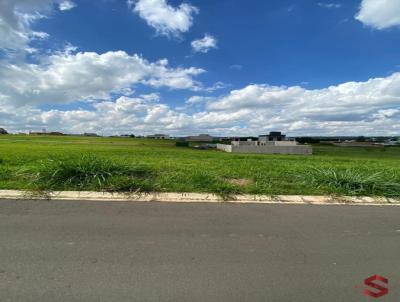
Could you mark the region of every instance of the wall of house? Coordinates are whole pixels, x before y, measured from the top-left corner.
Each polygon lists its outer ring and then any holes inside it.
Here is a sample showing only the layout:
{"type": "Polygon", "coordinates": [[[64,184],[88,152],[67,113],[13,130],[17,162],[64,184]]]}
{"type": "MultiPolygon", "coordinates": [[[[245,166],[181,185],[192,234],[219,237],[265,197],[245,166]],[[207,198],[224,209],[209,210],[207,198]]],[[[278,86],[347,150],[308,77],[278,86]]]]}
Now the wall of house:
{"type": "Polygon", "coordinates": [[[217,144],[217,149],[227,152],[232,152],[232,145],[221,144],[217,144]]]}
{"type": "Polygon", "coordinates": [[[259,144],[261,146],[296,146],[297,144],[297,142],[295,141],[265,141],[267,142],[260,141],[259,144]]]}
{"type": "Polygon", "coordinates": [[[232,141],[231,144],[235,146],[244,145],[249,145],[253,146],[258,145],[258,141],[232,141]]]}
{"type": "Polygon", "coordinates": [[[232,151],[230,152],[237,153],[250,153],[271,154],[282,154],[305,155],[312,154],[312,146],[296,145],[294,146],[232,146],[232,151]]]}
{"type": "Polygon", "coordinates": [[[231,145],[232,144],[234,146],[258,146],[256,145],[263,146],[296,146],[298,142],[294,141],[232,141],[231,145]]]}
{"type": "Polygon", "coordinates": [[[241,145],[237,146],[233,145],[227,145],[217,144],[217,148],[226,152],[239,153],[246,153],[269,154],[281,154],[304,155],[308,155],[312,154],[312,147],[307,145],[280,146],[269,146],[241,145]]]}

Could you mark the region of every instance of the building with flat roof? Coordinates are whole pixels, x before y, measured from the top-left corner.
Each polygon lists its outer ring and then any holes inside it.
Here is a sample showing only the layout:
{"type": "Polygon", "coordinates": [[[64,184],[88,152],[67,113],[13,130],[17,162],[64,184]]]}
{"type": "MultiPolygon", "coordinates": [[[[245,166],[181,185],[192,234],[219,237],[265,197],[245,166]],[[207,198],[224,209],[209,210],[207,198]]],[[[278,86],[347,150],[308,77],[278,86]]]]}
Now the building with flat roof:
{"type": "Polygon", "coordinates": [[[146,136],[146,138],[155,139],[169,139],[170,137],[169,135],[165,134],[153,134],[155,135],[150,135],[146,136]]]}
{"type": "Polygon", "coordinates": [[[260,141],[285,141],[286,139],[286,135],[285,135],[280,132],[274,131],[272,132],[271,132],[267,135],[260,135],[259,138],[260,141]]]}
{"type": "Polygon", "coordinates": [[[279,132],[272,132],[268,135],[263,135],[259,136],[258,140],[236,141],[232,141],[230,145],[222,144],[217,144],[217,149],[227,152],[238,153],[250,153],[273,154],[292,154],[305,155],[312,154],[312,146],[308,145],[300,145],[294,140],[285,139],[287,137],[279,132]]]}

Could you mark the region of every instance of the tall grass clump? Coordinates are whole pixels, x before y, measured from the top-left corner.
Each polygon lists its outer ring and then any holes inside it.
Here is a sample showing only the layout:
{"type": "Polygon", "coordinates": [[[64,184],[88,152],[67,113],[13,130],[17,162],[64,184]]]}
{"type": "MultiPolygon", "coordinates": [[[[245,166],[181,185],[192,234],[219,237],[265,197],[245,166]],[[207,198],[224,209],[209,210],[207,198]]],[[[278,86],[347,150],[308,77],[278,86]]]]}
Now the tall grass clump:
{"type": "Polygon", "coordinates": [[[86,190],[117,191],[136,192],[151,191],[153,188],[151,179],[153,175],[152,171],[145,167],[128,165],[108,159],[101,158],[90,154],[79,155],[81,156],[55,158],[41,161],[38,167],[33,172],[30,172],[31,183],[35,189],[44,190],[63,190],[67,189],[86,190]]]}
{"type": "Polygon", "coordinates": [[[1,157],[0,160],[0,181],[7,180],[11,178],[12,176],[12,172],[10,170],[9,166],[5,164],[5,162],[1,157]]]}
{"type": "Polygon", "coordinates": [[[375,196],[400,197],[400,182],[398,176],[393,173],[363,171],[356,169],[348,169],[328,168],[324,169],[318,168],[313,168],[297,176],[302,178],[305,183],[310,184],[319,188],[327,189],[331,193],[335,193],[356,196],[366,195],[367,196],[375,196]]]}
{"type": "Polygon", "coordinates": [[[209,172],[196,172],[188,176],[191,182],[194,186],[196,191],[205,191],[211,192],[219,196],[224,200],[228,200],[237,194],[241,194],[242,192],[241,188],[226,181],[209,172]]]}

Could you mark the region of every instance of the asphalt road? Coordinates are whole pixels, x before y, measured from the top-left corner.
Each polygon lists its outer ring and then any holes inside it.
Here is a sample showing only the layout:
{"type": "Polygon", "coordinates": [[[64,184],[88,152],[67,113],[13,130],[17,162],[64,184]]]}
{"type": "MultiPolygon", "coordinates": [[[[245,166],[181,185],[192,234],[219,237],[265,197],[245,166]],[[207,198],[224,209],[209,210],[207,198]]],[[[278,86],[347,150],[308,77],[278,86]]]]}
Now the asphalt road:
{"type": "Polygon", "coordinates": [[[400,301],[400,207],[276,205],[133,203],[116,202],[4,201],[0,202],[0,301],[33,301],[37,302],[56,301],[130,301],[212,302],[294,301],[298,302],[325,301],[400,301]],[[365,278],[378,273],[389,279],[389,295],[378,300],[363,296],[361,284],[365,278]]]}

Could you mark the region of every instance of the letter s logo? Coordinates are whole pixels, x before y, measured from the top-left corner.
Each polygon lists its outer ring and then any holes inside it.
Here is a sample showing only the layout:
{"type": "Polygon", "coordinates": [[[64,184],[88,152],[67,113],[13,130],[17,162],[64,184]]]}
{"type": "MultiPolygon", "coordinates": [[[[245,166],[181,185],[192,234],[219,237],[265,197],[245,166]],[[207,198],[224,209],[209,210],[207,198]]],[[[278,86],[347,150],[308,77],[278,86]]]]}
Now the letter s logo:
{"type": "Polygon", "coordinates": [[[364,295],[371,297],[378,298],[388,294],[388,287],[383,286],[373,281],[379,281],[383,283],[387,286],[388,284],[388,279],[385,278],[379,275],[374,275],[364,280],[364,284],[368,287],[375,289],[376,290],[372,291],[367,288],[364,289],[364,295]]]}

